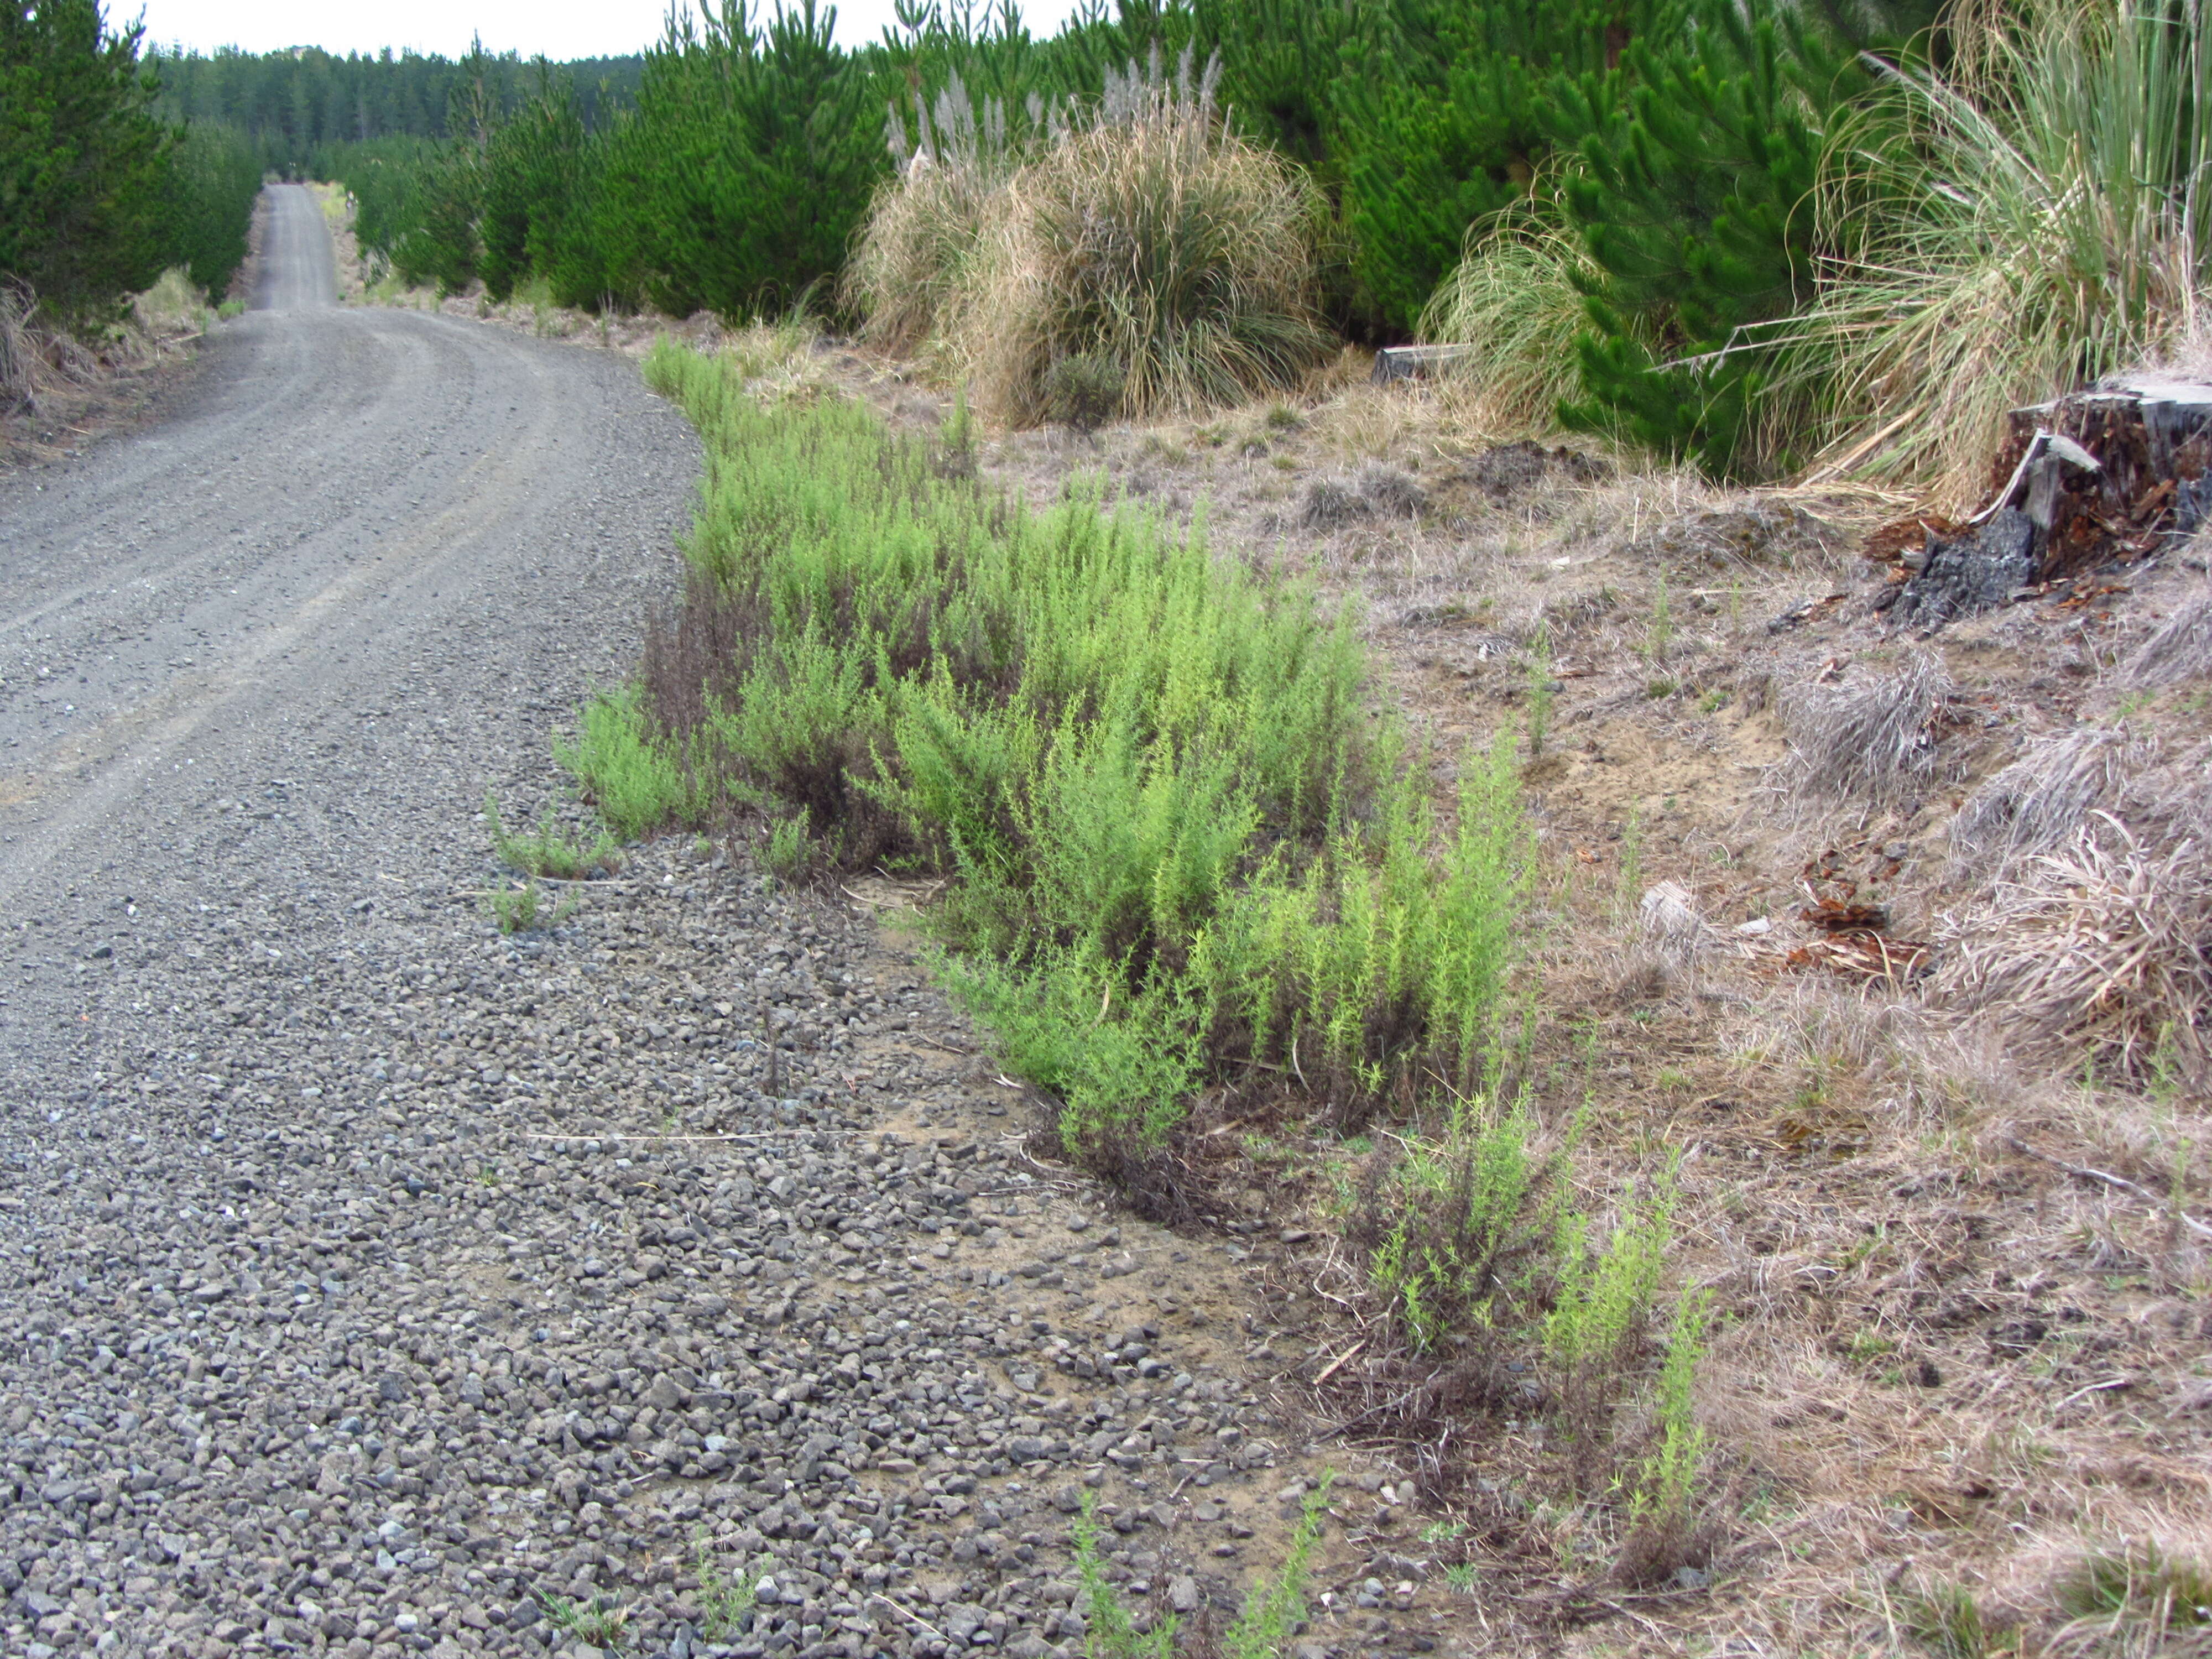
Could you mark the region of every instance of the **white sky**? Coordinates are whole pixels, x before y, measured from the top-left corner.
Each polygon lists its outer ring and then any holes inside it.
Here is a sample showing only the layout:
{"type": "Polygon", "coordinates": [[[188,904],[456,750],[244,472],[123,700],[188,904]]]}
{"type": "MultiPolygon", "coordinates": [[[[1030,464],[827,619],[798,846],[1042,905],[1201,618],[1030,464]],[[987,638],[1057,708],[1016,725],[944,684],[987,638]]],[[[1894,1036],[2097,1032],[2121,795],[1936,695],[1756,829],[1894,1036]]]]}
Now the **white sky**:
{"type": "MultiPolygon", "coordinates": [[[[392,46],[456,57],[467,51],[473,33],[481,33],[486,49],[562,60],[639,52],[661,34],[667,0],[329,0],[307,7],[291,0],[107,0],[110,21],[126,24],[142,3],[149,43],[210,50],[228,45],[261,52],[296,46],[318,46],[339,55],[392,46]]],[[[848,47],[875,40],[893,18],[893,0],[842,0],[837,6],[837,39],[848,47]]],[[[1051,35],[1074,8],[1074,0],[1027,0],[1021,10],[1033,35],[1051,35]]]]}

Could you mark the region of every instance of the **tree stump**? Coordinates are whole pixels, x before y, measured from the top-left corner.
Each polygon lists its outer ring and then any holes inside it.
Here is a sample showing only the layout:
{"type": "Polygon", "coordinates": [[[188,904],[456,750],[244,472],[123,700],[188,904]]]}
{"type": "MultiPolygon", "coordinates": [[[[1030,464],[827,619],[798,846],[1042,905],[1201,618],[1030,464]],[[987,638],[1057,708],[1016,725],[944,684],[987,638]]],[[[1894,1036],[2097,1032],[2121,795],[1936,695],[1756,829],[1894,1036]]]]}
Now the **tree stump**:
{"type": "Polygon", "coordinates": [[[2212,514],[2212,386],[2163,375],[2130,375],[2010,415],[2008,437],[1992,465],[1992,494],[1980,511],[1950,535],[1929,530],[1917,560],[1906,554],[1903,562],[1915,573],[1876,602],[1896,623],[1926,629],[2109,566],[2133,562],[2186,541],[2212,514]]]}

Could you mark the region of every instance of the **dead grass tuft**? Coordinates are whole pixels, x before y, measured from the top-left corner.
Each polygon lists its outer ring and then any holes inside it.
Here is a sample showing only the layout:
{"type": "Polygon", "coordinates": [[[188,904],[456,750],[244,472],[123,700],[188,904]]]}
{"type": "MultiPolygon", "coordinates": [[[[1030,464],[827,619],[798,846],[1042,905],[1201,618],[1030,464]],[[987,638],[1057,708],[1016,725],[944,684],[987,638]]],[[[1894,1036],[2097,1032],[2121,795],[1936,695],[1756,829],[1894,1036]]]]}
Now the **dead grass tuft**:
{"type": "Polygon", "coordinates": [[[205,295],[192,283],[185,269],[173,266],[163,271],[150,289],[131,298],[131,315],[142,331],[154,340],[166,341],[200,332],[206,325],[211,313],[205,295]]]}
{"type": "Polygon", "coordinates": [[[1669,880],[1652,886],[1641,896],[1634,930],[1635,948],[1631,957],[1631,978],[1644,979],[1656,975],[1662,983],[1675,977],[1693,977],[1699,952],[1708,941],[1710,931],[1689,889],[1669,880]]]}
{"type": "Polygon", "coordinates": [[[1997,1016],[2019,1048],[2063,1062],[2088,1061],[2101,1073],[2142,1084],[2168,1066],[2201,1080],[2208,1058],[2206,1021],[2212,1000],[2212,872],[2197,837],[2154,847],[2115,815],[2100,809],[2065,851],[2030,858],[1979,903],[1947,923],[1936,994],[1959,1006],[1997,1016]]]}
{"type": "Polygon", "coordinates": [[[2125,780],[2148,764],[2153,751],[2147,741],[2125,728],[2085,726],[2036,741],[2017,759],[1990,777],[1962,805],[1948,829],[1954,866],[1961,874],[1995,874],[2008,870],[2020,857],[2053,851],[2076,837],[2092,811],[2113,800],[2125,780]]]}
{"type": "Polygon", "coordinates": [[[2120,683],[2136,689],[2152,690],[2212,675],[2212,592],[2207,592],[2179,609],[2138,646],[2119,670],[2120,683]]]}
{"type": "Polygon", "coordinates": [[[27,287],[10,282],[0,282],[0,414],[40,415],[58,392],[85,386],[96,377],[98,361],[68,334],[54,330],[39,316],[36,296],[27,287]]]}
{"type": "Polygon", "coordinates": [[[1212,101],[1213,70],[1194,89],[1186,67],[1175,82],[1132,73],[1119,115],[1066,131],[983,198],[974,252],[962,256],[934,313],[947,362],[970,379],[978,410],[994,421],[1018,428],[1048,420],[1047,377],[1061,358],[1082,354],[1109,360],[1122,374],[1119,413],[1131,416],[1236,406],[1265,392],[1293,391],[1333,354],[1314,311],[1317,196],[1302,173],[1273,154],[1247,144],[1218,124],[1212,101]]]}
{"type": "Polygon", "coordinates": [[[1854,804],[1868,809],[1897,808],[1922,792],[1936,777],[1941,727],[1958,693],[1939,657],[1923,652],[1911,656],[1896,673],[1836,686],[1813,682],[1784,690],[1779,710],[1792,748],[1783,769],[1790,793],[1801,802],[1854,804]]]}

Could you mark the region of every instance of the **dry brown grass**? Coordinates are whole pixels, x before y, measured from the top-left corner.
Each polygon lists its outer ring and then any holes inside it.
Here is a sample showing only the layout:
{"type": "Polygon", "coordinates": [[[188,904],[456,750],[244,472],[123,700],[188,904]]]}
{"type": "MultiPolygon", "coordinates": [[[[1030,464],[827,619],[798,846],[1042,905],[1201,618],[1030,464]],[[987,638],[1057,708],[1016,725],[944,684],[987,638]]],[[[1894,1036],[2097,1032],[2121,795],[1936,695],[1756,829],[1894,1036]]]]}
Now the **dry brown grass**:
{"type": "Polygon", "coordinates": [[[979,128],[972,106],[957,76],[939,99],[936,122],[923,118],[919,145],[878,191],[842,280],[843,295],[864,316],[863,338],[888,349],[914,353],[927,346],[957,297],[981,245],[993,203],[1024,157],[1004,141],[1002,116],[998,137],[979,128]]]}
{"type": "Polygon", "coordinates": [[[1103,356],[1124,371],[1123,415],[1177,413],[1240,404],[1270,389],[1291,390],[1332,352],[1313,315],[1312,189],[1286,162],[1214,129],[1210,112],[1166,106],[1139,119],[1073,134],[1016,174],[991,199],[977,249],[945,307],[945,346],[957,373],[972,381],[977,409],[1004,425],[1025,426],[1049,417],[1045,382],[1052,365],[1068,356],[1103,356]]]}
{"type": "Polygon", "coordinates": [[[2123,783],[2146,767],[2155,750],[2145,735],[2129,727],[2087,725],[2043,738],[1974,791],[1952,819],[1947,831],[1955,865],[1962,874],[1986,875],[2004,871],[2024,855],[2049,853],[2077,837],[2093,810],[2115,801],[2123,783]]]}
{"type": "Polygon", "coordinates": [[[0,414],[39,416],[56,397],[89,385],[98,375],[98,361],[69,334],[54,329],[39,315],[35,295],[21,285],[0,282],[0,414]]]}
{"type": "Polygon", "coordinates": [[[2120,668],[2118,678],[2124,684],[2138,689],[2160,689],[2212,676],[2212,592],[2204,592],[2186,601],[2136,647],[2120,668]]]}
{"type": "Polygon", "coordinates": [[[2195,837],[2161,846],[2149,843],[2118,817],[2100,810],[2064,850],[2029,858],[1950,925],[1937,994],[1960,1007],[1997,1018],[2016,1043],[2058,1064],[2085,1059],[2106,1074],[2142,1084],[2169,1065],[2197,1085],[2208,1076],[2207,1015],[2212,1012],[2212,863],[2195,837]]]}
{"type": "Polygon", "coordinates": [[[1897,808],[1936,781],[1942,727],[1959,694],[1942,659],[1931,652],[1911,654],[1896,671],[1826,683],[1819,679],[1784,688],[1778,703],[1792,750],[1784,772],[1790,792],[1802,802],[1854,805],[1867,810],[1897,808]]]}

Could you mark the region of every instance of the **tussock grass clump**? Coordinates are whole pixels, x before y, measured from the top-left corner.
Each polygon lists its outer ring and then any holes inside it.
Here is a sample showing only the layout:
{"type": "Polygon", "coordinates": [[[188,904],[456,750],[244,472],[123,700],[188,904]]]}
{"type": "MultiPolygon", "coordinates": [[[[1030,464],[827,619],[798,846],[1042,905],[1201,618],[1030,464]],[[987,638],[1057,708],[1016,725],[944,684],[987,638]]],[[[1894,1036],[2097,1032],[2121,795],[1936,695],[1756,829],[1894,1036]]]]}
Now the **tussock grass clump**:
{"type": "Polygon", "coordinates": [[[1968,5],[1952,23],[1960,48],[1951,72],[1895,70],[1861,126],[1833,141],[1820,205],[1822,241],[1834,249],[1805,331],[1808,371],[1827,378],[1844,428],[1832,452],[1860,475],[1928,490],[1942,505],[1966,506],[1982,493],[2006,415],[2162,352],[2190,327],[2212,265],[2212,203],[2203,185],[2212,167],[2212,23],[2194,7],[2043,0],[2028,6],[1968,5]]]}
{"type": "Polygon", "coordinates": [[[1784,691],[1778,704],[1792,749],[1784,775],[1793,793],[1802,799],[1880,809],[1895,805],[1925,787],[1935,776],[1941,725],[1958,692],[1939,658],[1923,652],[1911,656],[1896,672],[1839,684],[1803,684],[1784,691]]]}
{"type": "Polygon", "coordinates": [[[205,327],[212,313],[205,294],[191,283],[190,273],[181,266],[167,269],[149,289],[131,298],[132,318],[149,336],[160,338],[198,331],[205,327]]]}
{"type": "Polygon", "coordinates": [[[2087,1555],[2063,1577],[2057,1587],[2058,1603],[2072,1620],[2054,1638],[2052,1650],[2063,1654],[2096,1654],[2151,1659],[2151,1656],[2212,1653],[2212,1568],[2151,1544],[2096,1551],[2087,1555]]]}
{"type": "Polygon", "coordinates": [[[1955,866],[1965,872],[2005,872],[2021,856],[2051,852],[2076,837],[2094,809],[2115,799],[2124,780],[2142,769],[2153,751],[2144,739],[2124,728],[2086,725],[2039,740],[1978,788],[1954,817],[1947,830],[1955,866]]]}
{"type": "Polygon", "coordinates": [[[2154,845],[2113,813],[2099,811],[2065,850],[2030,858],[1948,927],[1936,992],[1960,1006],[1996,1013],[2017,1048],[2064,1064],[2087,1061],[2100,1075],[2142,1085],[2164,1067],[2200,1082],[2207,1074],[2207,1013],[2212,1013],[2212,862],[2198,836],[2154,845]]]}
{"type": "Polygon", "coordinates": [[[911,135],[896,106],[890,111],[885,134],[899,171],[879,187],[842,278],[842,293],[864,315],[863,337],[896,351],[917,350],[930,339],[978,252],[991,203],[1024,160],[1029,147],[1009,136],[1005,107],[987,98],[981,113],[956,72],[932,105],[915,93],[915,126],[911,135]]]}
{"type": "Polygon", "coordinates": [[[1057,419],[1055,372],[1072,358],[1102,363],[1118,385],[1109,415],[1132,416],[1233,405],[1297,386],[1334,353],[1315,313],[1315,241],[1322,204],[1296,166],[1228,132],[1214,107],[1215,65],[1194,82],[1188,53],[1170,78],[1155,55],[1149,68],[1111,76],[1100,107],[1073,120],[1033,110],[1030,142],[1017,147],[1005,139],[1003,111],[976,122],[963,97],[948,102],[873,208],[848,283],[874,338],[907,347],[927,339],[948,371],[971,382],[979,410],[1011,426],[1057,419]]]}
{"type": "Polygon", "coordinates": [[[1366,703],[1368,664],[1349,616],[1327,612],[1307,587],[1278,585],[1138,514],[1077,494],[1037,513],[983,488],[926,439],[893,434],[864,406],[835,399],[764,407],[737,366],[664,345],[647,362],[651,383],[685,407],[706,441],[708,474],[686,551],[692,568],[683,608],[653,625],[640,685],[593,703],[570,760],[618,828],[704,820],[773,799],[772,817],[799,815],[818,856],[850,867],[883,861],[957,877],[933,919],[956,984],[997,1030],[1007,1064],[1062,1101],[1061,1133],[1071,1149],[1116,1168],[1159,1147],[1201,1083],[1243,1084],[1252,1067],[1297,1076],[1349,1102],[1394,1097],[1425,1075],[1470,1079],[1509,967],[1531,856],[1509,742],[1468,757],[1449,827],[1427,797],[1422,767],[1366,703]]]}
{"type": "Polygon", "coordinates": [[[28,292],[12,283],[0,283],[0,407],[11,411],[34,407],[39,391],[40,356],[33,331],[32,315],[35,305],[28,292]]]}
{"type": "Polygon", "coordinates": [[[0,279],[0,413],[39,413],[59,389],[88,384],[97,374],[98,361],[71,337],[41,317],[35,293],[22,284],[0,279]]]}
{"type": "Polygon", "coordinates": [[[1469,347],[1449,368],[1446,382],[1474,428],[1500,434],[1549,434],[1560,428],[1560,405],[1583,394],[1576,341],[1589,327],[1585,290],[1600,275],[1580,239],[1560,222],[1556,207],[1526,204],[1471,228],[1465,256],[1437,289],[1421,319],[1419,335],[1425,341],[1469,347]]]}

